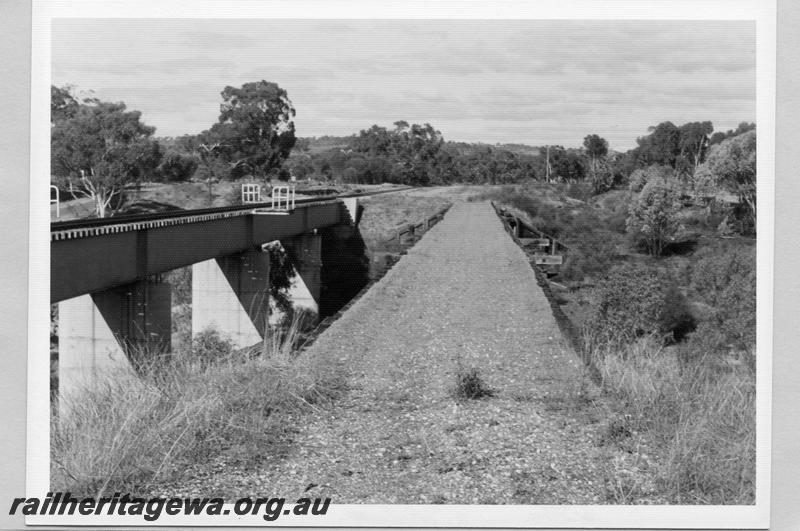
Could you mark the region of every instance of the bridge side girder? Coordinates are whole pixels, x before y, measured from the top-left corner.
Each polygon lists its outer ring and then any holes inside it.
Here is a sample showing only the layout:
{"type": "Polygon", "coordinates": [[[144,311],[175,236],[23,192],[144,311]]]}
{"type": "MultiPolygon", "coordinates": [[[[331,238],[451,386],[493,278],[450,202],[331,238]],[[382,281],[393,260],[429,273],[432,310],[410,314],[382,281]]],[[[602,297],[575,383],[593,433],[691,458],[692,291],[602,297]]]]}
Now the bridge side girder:
{"type": "Polygon", "coordinates": [[[285,215],[246,215],[199,222],[51,241],[51,303],[123,285],[180,267],[257,248],[264,243],[288,238],[349,221],[350,217],[345,206],[340,201],[303,206],[285,215]]]}

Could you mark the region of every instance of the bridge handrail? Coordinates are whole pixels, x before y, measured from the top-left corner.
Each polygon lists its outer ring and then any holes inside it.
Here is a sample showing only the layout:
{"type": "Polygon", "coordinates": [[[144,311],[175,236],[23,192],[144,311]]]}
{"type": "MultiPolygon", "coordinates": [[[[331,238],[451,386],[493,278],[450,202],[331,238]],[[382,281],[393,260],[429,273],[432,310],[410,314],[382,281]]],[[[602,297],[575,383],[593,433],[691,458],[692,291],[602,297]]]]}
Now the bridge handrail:
{"type": "Polygon", "coordinates": [[[272,188],[272,195],[271,208],[275,210],[293,210],[295,207],[296,198],[295,187],[294,185],[280,185],[272,188]]]}
{"type": "Polygon", "coordinates": [[[60,218],[60,192],[57,186],[53,185],[50,185],[50,205],[56,204],[56,218],[60,218]],[[55,192],[55,199],[53,196],[53,192],[55,192]]]}
{"type": "Polygon", "coordinates": [[[261,185],[257,183],[241,183],[241,199],[243,204],[252,204],[261,202],[261,185]]]}

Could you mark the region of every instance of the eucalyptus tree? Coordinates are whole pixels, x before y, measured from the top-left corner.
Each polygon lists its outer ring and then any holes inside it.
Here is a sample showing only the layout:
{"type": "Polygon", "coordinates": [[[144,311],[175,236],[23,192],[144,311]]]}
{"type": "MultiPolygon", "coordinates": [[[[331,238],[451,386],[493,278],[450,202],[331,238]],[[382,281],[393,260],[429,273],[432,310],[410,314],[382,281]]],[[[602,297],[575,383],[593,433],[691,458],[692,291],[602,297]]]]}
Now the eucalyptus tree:
{"type": "Polygon", "coordinates": [[[140,181],[154,173],[162,156],[158,143],[150,139],[156,129],[141,122],[139,111],[128,111],[124,103],[114,103],[93,100],[73,107],[71,101],[58,108],[70,110],[54,123],[51,129],[51,173],[59,187],[68,191],[75,197],[82,196],[92,199],[97,217],[105,217],[120,205],[125,188],[140,181]]]}
{"type": "Polygon", "coordinates": [[[296,112],[286,92],[275,83],[262,80],[257,82],[246,83],[238,88],[227,85],[221,93],[222,100],[218,122],[199,135],[199,144],[209,151],[208,156],[218,156],[229,164],[231,177],[236,177],[249,173],[267,180],[277,175],[283,163],[288,157],[296,141],[294,119],[296,112]]]}

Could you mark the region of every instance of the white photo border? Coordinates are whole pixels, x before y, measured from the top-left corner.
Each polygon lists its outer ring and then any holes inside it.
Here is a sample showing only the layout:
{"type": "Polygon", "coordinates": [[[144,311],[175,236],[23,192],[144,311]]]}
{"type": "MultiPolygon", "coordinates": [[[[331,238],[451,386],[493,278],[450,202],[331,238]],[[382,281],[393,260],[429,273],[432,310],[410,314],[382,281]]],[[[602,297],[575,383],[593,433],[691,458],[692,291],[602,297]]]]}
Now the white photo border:
{"type": "MultiPolygon", "coordinates": [[[[49,490],[49,367],[48,346],[50,269],[49,242],[49,91],[51,71],[51,21],[55,18],[195,18],[378,19],[580,19],[613,20],[752,20],[756,22],[756,91],[759,216],[757,222],[757,352],[757,425],[756,504],[745,506],[707,506],[499,505],[335,505],[326,514],[312,519],[287,516],[267,523],[258,515],[247,517],[162,516],[151,525],[233,526],[416,527],[553,527],[672,528],[765,528],[769,526],[770,486],[773,276],[774,237],[776,0],[703,0],[680,2],[661,0],[616,0],[608,3],[589,0],[560,0],[492,2],[432,0],[369,2],[365,0],[235,1],[196,0],[191,2],[163,0],[118,1],[33,0],[32,39],[29,316],[28,323],[28,407],[26,495],[43,497],[49,490]]],[[[78,516],[26,517],[26,523],[34,525],[148,525],[140,517],[78,516]]]]}

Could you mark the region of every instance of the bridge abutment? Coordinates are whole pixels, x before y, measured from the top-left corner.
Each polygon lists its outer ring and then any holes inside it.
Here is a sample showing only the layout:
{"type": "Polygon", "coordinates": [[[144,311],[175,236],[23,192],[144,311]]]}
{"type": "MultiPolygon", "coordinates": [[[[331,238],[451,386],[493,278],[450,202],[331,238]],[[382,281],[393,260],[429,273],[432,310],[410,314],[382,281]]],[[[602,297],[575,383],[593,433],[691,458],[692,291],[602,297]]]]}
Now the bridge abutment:
{"type": "Polygon", "coordinates": [[[192,266],[192,335],[194,336],[206,329],[212,328],[229,337],[236,347],[252,346],[262,340],[269,317],[269,285],[270,264],[269,253],[265,250],[251,250],[219,258],[203,261],[192,266]]]}

